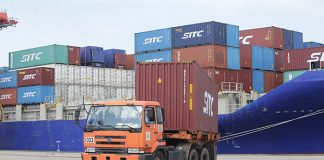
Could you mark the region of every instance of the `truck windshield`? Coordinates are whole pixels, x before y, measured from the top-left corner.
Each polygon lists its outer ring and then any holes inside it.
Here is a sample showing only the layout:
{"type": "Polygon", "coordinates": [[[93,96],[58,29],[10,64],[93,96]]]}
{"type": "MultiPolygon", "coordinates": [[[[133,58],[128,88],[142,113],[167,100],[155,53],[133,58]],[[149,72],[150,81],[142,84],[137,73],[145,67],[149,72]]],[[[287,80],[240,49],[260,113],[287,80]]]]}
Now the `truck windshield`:
{"type": "Polygon", "coordinates": [[[141,126],[143,107],[141,106],[92,106],[90,109],[85,129],[85,131],[102,130],[130,130],[137,131],[141,129],[142,125],[141,126]]]}

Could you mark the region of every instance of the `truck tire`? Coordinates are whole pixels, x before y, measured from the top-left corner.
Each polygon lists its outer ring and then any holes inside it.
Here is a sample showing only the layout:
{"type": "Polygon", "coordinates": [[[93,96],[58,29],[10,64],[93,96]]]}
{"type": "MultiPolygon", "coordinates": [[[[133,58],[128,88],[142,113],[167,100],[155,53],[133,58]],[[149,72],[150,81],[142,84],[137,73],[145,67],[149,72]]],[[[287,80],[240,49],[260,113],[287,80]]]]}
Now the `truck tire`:
{"type": "Polygon", "coordinates": [[[200,160],[210,160],[210,154],[207,148],[205,147],[203,147],[202,151],[201,149],[200,160]]]}
{"type": "Polygon", "coordinates": [[[199,156],[197,150],[193,149],[191,149],[189,155],[188,160],[199,160],[199,156]]]}
{"type": "Polygon", "coordinates": [[[159,151],[157,151],[153,156],[153,160],[165,160],[163,152],[159,151]]]}

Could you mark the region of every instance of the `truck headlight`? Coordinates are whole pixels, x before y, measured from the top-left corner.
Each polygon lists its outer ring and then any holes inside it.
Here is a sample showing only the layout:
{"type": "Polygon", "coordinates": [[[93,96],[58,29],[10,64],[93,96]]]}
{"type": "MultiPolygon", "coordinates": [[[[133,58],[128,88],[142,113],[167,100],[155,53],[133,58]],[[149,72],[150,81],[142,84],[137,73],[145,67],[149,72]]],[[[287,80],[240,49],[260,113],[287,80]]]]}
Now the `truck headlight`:
{"type": "Polygon", "coordinates": [[[86,148],[85,152],[88,153],[95,153],[95,151],[96,153],[95,148],[86,148]]]}
{"type": "Polygon", "coordinates": [[[133,154],[140,153],[144,153],[144,151],[143,151],[138,148],[129,148],[128,151],[128,153],[133,154]]]}

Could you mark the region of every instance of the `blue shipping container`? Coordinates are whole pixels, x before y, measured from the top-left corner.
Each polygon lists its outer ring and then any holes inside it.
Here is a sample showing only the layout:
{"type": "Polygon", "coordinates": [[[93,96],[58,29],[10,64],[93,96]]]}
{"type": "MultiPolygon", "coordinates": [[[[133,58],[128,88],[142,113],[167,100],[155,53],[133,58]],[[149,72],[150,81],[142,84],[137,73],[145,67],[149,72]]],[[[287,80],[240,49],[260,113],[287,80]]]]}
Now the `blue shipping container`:
{"type": "Polygon", "coordinates": [[[101,47],[92,46],[89,46],[85,47],[81,47],[80,49],[81,65],[86,66],[93,63],[104,63],[104,55],[102,54],[103,48],[101,47]]]}
{"type": "Polygon", "coordinates": [[[233,70],[240,70],[240,49],[235,47],[227,47],[227,68],[233,70]]]}
{"type": "Polygon", "coordinates": [[[303,47],[303,33],[294,31],[293,33],[293,37],[294,39],[293,38],[294,49],[302,49],[303,47]]]}
{"type": "Polygon", "coordinates": [[[239,47],[239,27],[234,25],[227,24],[226,27],[226,34],[227,46],[235,47],[239,47]]]}
{"type": "Polygon", "coordinates": [[[17,87],[17,72],[15,71],[11,71],[9,72],[1,73],[0,76],[0,88],[12,88],[17,87]]]}
{"type": "Polygon", "coordinates": [[[263,62],[263,70],[273,71],[275,70],[274,65],[274,49],[272,48],[262,48],[263,62]]]}
{"type": "Polygon", "coordinates": [[[9,71],[9,67],[0,67],[0,72],[8,72],[9,71]]]}
{"type": "Polygon", "coordinates": [[[143,32],[139,33],[135,33],[135,53],[141,53],[149,51],[165,50],[170,49],[172,48],[171,35],[171,28],[165,28],[167,29],[162,29],[151,31],[143,32]]]}
{"type": "Polygon", "coordinates": [[[264,71],[257,70],[253,70],[252,73],[252,79],[253,87],[253,91],[260,93],[264,93],[264,71]]]}
{"type": "Polygon", "coordinates": [[[263,65],[264,67],[263,62],[264,62],[262,52],[262,47],[256,46],[252,46],[252,69],[258,69],[263,70],[263,65]]]}
{"type": "Polygon", "coordinates": [[[109,68],[113,68],[115,65],[115,54],[119,53],[122,54],[126,54],[126,51],[125,50],[117,49],[108,49],[103,51],[104,57],[104,67],[109,68]]]}
{"type": "Polygon", "coordinates": [[[313,41],[309,42],[304,42],[303,44],[303,48],[312,48],[319,47],[323,46],[323,44],[316,42],[311,42],[313,41]]]}
{"type": "Polygon", "coordinates": [[[152,52],[148,53],[136,54],[135,57],[135,62],[172,62],[172,50],[165,50],[167,51],[152,52]]]}
{"type": "Polygon", "coordinates": [[[28,104],[43,103],[51,101],[54,101],[54,95],[55,97],[54,91],[55,93],[54,88],[53,86],[48,86],[43,85],[39,86],[35,86],[21,87],[17,89],[17,103],[20,104],[28,104]]]}
{"type": "Polygon", "coordinates": [[[213,44],[226,45],[226,24],[215,22],[207,22],[205,23],[201,23],[195,24],[176,27],[172,28],[172,46],[175,48],[179,48],[187,46],[194,46],[204,44],[213,44]]]}
{"type": "Polygon", "coordinates": [[[284,49],[289,50],[289,49],[293,49],[294,47],[294,43],[293,39],[294,41],[293,35],[293,31],[288,30],[284,29],[284,49]]]}

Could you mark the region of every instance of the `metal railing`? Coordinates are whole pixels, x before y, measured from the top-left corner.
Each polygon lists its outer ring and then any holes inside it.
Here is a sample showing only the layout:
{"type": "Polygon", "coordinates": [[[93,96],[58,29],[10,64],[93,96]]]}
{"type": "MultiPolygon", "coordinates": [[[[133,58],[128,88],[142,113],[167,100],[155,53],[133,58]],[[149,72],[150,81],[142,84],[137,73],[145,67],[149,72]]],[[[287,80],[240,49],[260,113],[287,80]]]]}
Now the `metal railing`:
{"type": "Polygon", "coordinates": [[[243,85],[242,83],[232,82],[222,82],[221,85],[221,91],[237,92],[242,92],[243,90],[243,85]]]}

